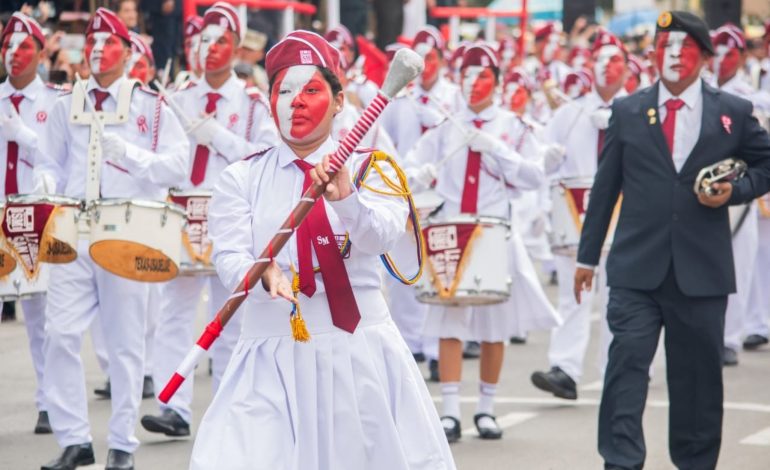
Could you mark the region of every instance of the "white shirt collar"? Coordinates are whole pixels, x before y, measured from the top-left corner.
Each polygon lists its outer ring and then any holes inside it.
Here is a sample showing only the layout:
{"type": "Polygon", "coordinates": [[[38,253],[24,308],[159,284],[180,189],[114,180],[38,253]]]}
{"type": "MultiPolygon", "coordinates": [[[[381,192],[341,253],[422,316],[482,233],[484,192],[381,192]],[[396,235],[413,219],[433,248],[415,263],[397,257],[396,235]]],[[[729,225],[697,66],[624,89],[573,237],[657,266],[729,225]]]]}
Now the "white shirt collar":
{"type": "Polygon", "coordinates": [[[5,99],[16,94],[20,94],[24,96],[24,98],[34,101],[40,91],[45,85],[40,77],[36,75],[32,82],[30,82],[23,90],[18,90],[11,85],[10,80],[6,79],[0,86],[0,99],[5,99]]]}
{"type": "Polygon", "coordinates": [[[615,99],[621,98],[627,96],[628,94],[624,87],[621,87],[617,93],[608,101],[610,102],[605,102],[594,88],[586,95],[586,101],[597,108],[610,108],[615,99]]]}
{"type": "MultiPolygon", "coordinates": [[[[304,160],[308,163],[315,165],[321,162],[324,156],[332,153],[337,149],[333,139],[329,135],[319,148],[309,155],[304,160]]],[[[299,158],[289,146],[286,142],[282,142],[278,147],[278,151],[279,167],[285,167],[291,164],[299,158]]]]}
{"type": "Polygon", "coordinates": [[[699,79],[694,82],[677,97],[673,96],[668,89],[664,86],[662,82],[659,82],[658,105],[659,108],[663,107],[668,100],[674,98],[681,99],[689,109],[694,109],[694,108],[701,97],[702,83],[702,79],[699,79]]]}
{"type": "Polygon", "coordinates": [[[235,100],[237,93],[242,90],[241,83],[242,83],[237,77],[233,71],[231,75],[219,89],[213,89],[205,78],[206,77],[198,78],[196,90],[198,90],[198,97],[204,97],[207,93],[214,92],[218,93],[227,101],[235,100]]]}
{"type": "Polygon", "coordinates": [[[488,107],[481,111],[481,113],[476,114],[468,107],[463,108],[460,114],[463,121],[467,122],[471,122],[474,120],[479,119],[486,122],[494,119],[497,115],[499,109],[497,105],[493,103],[492,105],[488,107]]]}
{"type": "Polygon", "coordinates": [[[92,75],[88,80],[86,88],[89,93],[94,90],[100,90],[108,92],[111,97],[117,102],[119,90],[121,85],[126,78],[125,76],[121,76],[105,89],[98,84],[92,75]]]}

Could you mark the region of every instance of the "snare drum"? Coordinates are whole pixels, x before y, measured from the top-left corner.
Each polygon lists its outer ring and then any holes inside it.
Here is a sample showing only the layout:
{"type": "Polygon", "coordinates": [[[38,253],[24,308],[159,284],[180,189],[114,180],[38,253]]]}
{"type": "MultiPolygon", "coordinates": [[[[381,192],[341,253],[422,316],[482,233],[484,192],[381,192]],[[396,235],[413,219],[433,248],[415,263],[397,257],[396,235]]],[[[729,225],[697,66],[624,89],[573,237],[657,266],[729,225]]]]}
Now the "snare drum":
{"type": "Polygon", "coordinates": [[[26,276],[22,267],[14,262],[16,269],[7,275],[0,277],[0,301],[4,302],[9,301],[22,300],[45,294],[47,290],[50,266],[41,263],[34,277],[30,279],[26,276]]]}
{"type": "Polygon", "coordinates": [[[89,252],[94,262],[104,269],[116,275],[132,280],[146,282],[159,282],[171,280],[178,274],[181,251],[181,241],[185,220],[185,212],[175,204],[155,201],[128,199],[101,199],[93,202],[88,209],[90,221],[90,245],[89,252]]]}
{"type": "Polygon", "coordinates": [[[182,235],[182,242],[180,268],[179,275],[212,275],[216,273],[215,269],[211,261],[211,254],[213,247],[208,237],[207,227],[208,223],[208,209],[212,191],[198,190],[185,191],[172,189],[169,193],[170,201],[182,207],[186,212],[187,224],[182,235]]]}
{"type": "Polygon", "coordinates": [[[510,224],[506,220],[494,217],[462,215],[439,222],[428,220],[423,228],[426,257],[426,270],[416,286],[418,302],[454,306],[475,306],[496,304],[506,301],[510,296],[511,279],[509,271],[509,248],[510,224]]]}
{"type": "Polygon", "coordinates": [[[419,220],[426,220],[430,214],[437,210],[442,205],[444,201],[435,190],[431,189],[425,191],[413,194],[413,199],[419,220]]]}
{"type": "MultiPolygon", "coordinates": [[[[582,228],[593,182],[593,178],[568,178],[553,183],[550,188],[550,194],[552,203],[551,216],[551,222],[552,230],[549,234],[549,241],[553,253],[568,256],[575,256],[579,245],[582,228]]],[[[613,241],[622,199],[619,199],[615,208],[604,244],[604,251],[609,250],[613,241]]]]}

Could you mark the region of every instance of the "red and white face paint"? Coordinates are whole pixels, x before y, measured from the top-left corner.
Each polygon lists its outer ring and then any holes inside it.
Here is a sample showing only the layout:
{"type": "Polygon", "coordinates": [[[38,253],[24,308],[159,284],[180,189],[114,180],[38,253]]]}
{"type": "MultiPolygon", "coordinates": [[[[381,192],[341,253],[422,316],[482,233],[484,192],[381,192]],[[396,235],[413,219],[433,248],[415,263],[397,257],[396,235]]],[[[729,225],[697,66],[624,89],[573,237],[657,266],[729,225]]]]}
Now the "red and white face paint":
{"type": "Polygon", "coordinates": [[[423,84],[432,84],[437,79],[440,66],[440,60],[438,52],[435,48],[425,43],[421,43],[416,46],[415,51],[424,58],[424,69],[420,76],[420,82],[423,84]]]}
{"type": "Polygon", "coordinates": [[[92,74],[99,74],[111,71],[117,66],[119,66],[123,57],[125,44],[117,35],[105,32],[94,32],[86,38],[85,52],[92,74]]]}
{"type": "Polygon", "coordinates": [[[547,64],[551,62],[555,58],[559,52],[561,48],[560,43],[560,36],[557,34],[550,34],[545,41],[546,41],[545,45],[544,45],[540,59],[542,63],[547,64]]]}
{"type": "Polygon", "coordinates": [[[186,38],[184,42],[185,56],[189,69],[197,73],[202,69],[199,59],[199,49],[201,42],[201,34],[196,34],[186,38]]]}
{"type": "Polygon", "coordinates": [[[208,24],[204,29],[201,35],[199,50],[199,62],[205,71],[217,71],[230,66],[235,52],[235,47],[233,35],[227,34],[228,30],[218,25],[208,24]]]}
{"type": "Polygon", "coordinates": [[[280,70],[273,85],[270,100],[273,117],[278,128],[284,139],[291,142],[301,142],[317,137],[313,135],[329,114],[330,106],[333,102],[329,86],[316,66],[310,65],[297,65],[280,70]]]}
{"type": "Polygon", "coordinates": [[[596,52],[596,56],[594,64],[594,73],[596,85],[600,87],[612,86],[620,82],[624,75],[625,71],[625,60],[623,52],[618,46],[612,45],[607,45],[602,47],[596,52]]]}
{"type": "Polygon", "coordinates": [[[699,73],[697,66],[701,55],[701,51],[696,41],[685,32],[679,31],[673,31],[671,32],[663,32],[657,35],[655,54],[656,64],[662,78],[672,82],[677,82],[691,78],[694,74],[699,73]]]}
{"type": "Polygon", "coordinates": [[[26,32],[14,32],[6,36],[1,49],[3,61],[8,72],[11,77],[17,76],[25,72],[34,61],[37,51],[34,38],[26,32]]]}
{"type": "Polygon", "coordinates": [[[720,81],[726,81],[733,77],[737,72],[740,66],[741,56],[739,49],[725,45],[718,45],[715,49],[715,55],[712,62],[712,72],[715,73],[720,81]]]}
{"type": "Polygon", "coordinates": [[[469,105],[477,105],[484,102],[490,98],[494,92],[495,86],[495,77],[493,71],[489,67],[475,66],[469,66],[462,70],[462,90],[463,96],[469,105]]]}
{"type": "Polygon", "coordinates": [[[516,112],[523,111],[528,103],[529,97],[527,89],[517,83],[510,83],[506,85],[503,94],[503,102],[508,105],[509,109],[516,112]]]}
{"type": "Polygon", "coordinates": [[[137,52],[132,52],[130,60],[127,67],[129,78],[136,79],[146,86],[149,81],[151,68],[149,61],[145,55],[137,52]]]}

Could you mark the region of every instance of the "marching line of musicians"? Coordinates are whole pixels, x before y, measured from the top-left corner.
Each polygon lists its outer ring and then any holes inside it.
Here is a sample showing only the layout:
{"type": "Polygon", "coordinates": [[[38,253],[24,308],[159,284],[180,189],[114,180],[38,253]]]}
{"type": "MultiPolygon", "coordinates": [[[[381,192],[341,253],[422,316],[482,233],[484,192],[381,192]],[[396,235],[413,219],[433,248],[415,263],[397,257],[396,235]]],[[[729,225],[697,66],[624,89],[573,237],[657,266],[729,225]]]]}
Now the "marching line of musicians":
{"type": "MultiPolygon", "coordinates": [[[[233,163],[258,160],[286,140],[281,93],[246,87],[233,73],[234,54],[245,32],[233,7],[220,2],[184,24],[186,70],[171,83],[148,84],[147,65],[154,65],[150,48],[109,10],[100,8],[87,24],[85,54],[91,74],[66,90],[45,84],[36,74],[45,38],[37,22],[16,12],[0,35],[0,50],[9,77],[0,87],[0,151],[6,157],[0,175],[5,184],[0,297],[21,302],[38,384],[34,399],[39,413],[35,433],[53,433],[63,452],[42,469],[69,469],[94,462],[81,348],[84,335],[89,330],[107,385],[96,392],[111,397],[107,469],[132,469],[140,400],[160,391],[193,345],[196,308],[202,290],[208,290],[208,314],[212,319],[237,284],[216,275],[236,269],[215,264],[221,254],[207,234],[235,233],[221,213],[209,226],[209,202],[221,176],[233,163]]],[[[583,220],[614,100],[654,83],[664,55],[637,57],[609,32],[599,30],[590,44],[574,44],[567,52],[557,23],[534,30],[534,55],[527,56],[508,38],[498,43],[469,42],[450,49],[436,28],[422,28],[409,45],[395,44],[385,52],[390,60],[399,48],[410,47],[424,59],[424,70],[387,108],[360,145],[384,151],[402,169],[415,200],[409,205],[424,229],[389,246],[388,269],[379,268],[391,315],[412,356],[428,360],[431,378],[441,383],[440,423],[448,443],[461,439],[460,404],[463,354],[478,346],[480,369],[474,424],[483,440],[502,437],[494,406],[506,344],[512,337],[524,342],[529,331],[551,329],[546,370],[532,373],[533,385],[560,398],[576,399],[589,339],[591,299],[575,302],[572,283],[583,220]],[[546,297],[536,265],[554,274],[559,283],[556,309],[546,297]]],[[[737,364],[738,349],[755,349],[768,342],[770,248],[759,242],[770,238],[770,197],[730,209],[738,291],[729,298],[724,343],[724,364],[737,364]]],[[[296,65],[319,64],[335,73],[348,98],[335,109],[330,135],[337,142],[348,133],[379,88],[355,58],[355,41],[344,27],[336,27],[322,38],[297,36],[292,39],[310,49],[281,49],[282,54],[297,54],[296,65]],[[339,67],[328,65],[327,45],[339,67]]],[[[714,56],[706,79],[722,90],[751,100],[764,126],[770,113],[770,62],[746,61],[746,39],[741,29],[727,25],[712,33],[714,56]]],[[[144,429],[174,437],[191,435],[192,376],[157,414],[140,418],[144,429]]],[[[238,314],[210,350],[214,392],[219,387],[238,340],[244,315],[238,314]]],[[[333,235],[351,274],[358,269],[346,249],[357,250],[356,229],[333,235]]],[[[603,315],[598,369],[603,372],[611,336],[603,315]]],[[[252,216],[273,222],[289,214],[277,203],[252,216]]],[[[607,297],[603,256],[595,292],[603,312],[607,297]]],[[[454,468],[450,455],[437,443],[445,467],[454,468]]],[[[313,296],[301,287],[299,304],[313,296]]],[[[244,218],[233,202],[233,220],[244,218]]],[[[223,181],[226,190],[243,183],[223,181]]],[[[770,46],[770,25],[763,46],[770,46]]],[[[612,244],[612,227],[604,247],[612,244]]]]}

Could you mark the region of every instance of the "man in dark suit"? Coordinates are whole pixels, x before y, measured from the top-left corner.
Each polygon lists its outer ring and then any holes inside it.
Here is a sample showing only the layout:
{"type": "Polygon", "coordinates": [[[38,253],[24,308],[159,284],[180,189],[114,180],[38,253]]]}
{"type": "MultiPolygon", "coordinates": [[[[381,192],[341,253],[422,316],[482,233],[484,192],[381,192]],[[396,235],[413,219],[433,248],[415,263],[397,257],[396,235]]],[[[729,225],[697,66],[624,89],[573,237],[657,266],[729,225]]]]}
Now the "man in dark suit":
{"type": "Polygon", "coordinates": [[[607,262],[607,280],[611,292],[606,314],[612,337],[599,416],[599,449],[607,469],[641,469],[646,458],[642,419],[648,388],[649,368],[655,353],[661,330],[664,326],[669,396],[669,452],[678,469],[715,469],[720,447],[723,408],[722,355],[725,308],[728,294],[736,290],[727,205],[748,202],[770,190],[770,139],[752,115],[752,103],[709,87],[700,80],[700,71],[713,51],[705,22],[692,14],[674,11],[661,14],[656,33],[656,56],[661,78],[658,84],[626,98],[615,101],[582,233],[575,279],[575,295],[579,302],[581,291],[592,287],[593,267],[597,265],[616,202],[622,191],[623,201],[614,240],[607,262]],[[694,181],[700,169],[729,157],[742,159],[750,166],[744,179],[712,185],[715,195],[694,194],[694,181]]]}

